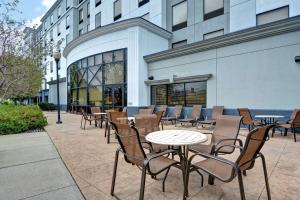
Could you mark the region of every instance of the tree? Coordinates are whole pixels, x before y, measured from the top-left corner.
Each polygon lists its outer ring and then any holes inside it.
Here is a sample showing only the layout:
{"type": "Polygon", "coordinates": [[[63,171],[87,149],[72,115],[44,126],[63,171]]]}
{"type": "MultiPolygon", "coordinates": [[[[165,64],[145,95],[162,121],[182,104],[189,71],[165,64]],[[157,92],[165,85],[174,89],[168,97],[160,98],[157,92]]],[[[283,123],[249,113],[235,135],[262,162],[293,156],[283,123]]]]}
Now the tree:
{"type": "MultiPolygon", "coordinates": [[[[26,44],[23,31],[25,25],[24,21],[17,21],[12,18],[14,12],[18,12],[17,7],[20,0],[0,0],[0,100],[11,98],[17,99],[36,97],[41,85],[43,77],[43,70],[39,66],[41,55],[36,54],[37,51],[31,48],[40,48],[40,44],[36,47],[32,47],[26,44]]],[[[38,52],[44,52],[43,50],[39,49],[38,52]]]]}

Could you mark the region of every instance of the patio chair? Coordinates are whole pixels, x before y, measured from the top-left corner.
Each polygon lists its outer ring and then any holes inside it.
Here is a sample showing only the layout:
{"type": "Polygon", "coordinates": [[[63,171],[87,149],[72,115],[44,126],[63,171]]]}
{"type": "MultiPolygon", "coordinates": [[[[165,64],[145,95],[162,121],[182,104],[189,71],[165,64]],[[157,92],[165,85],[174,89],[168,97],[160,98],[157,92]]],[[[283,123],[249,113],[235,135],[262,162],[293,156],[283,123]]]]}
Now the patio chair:
{"type": "Polygon", "coordinates": [[[194,105],[192,110],[191,117],[189,118],[180,119],[179,121],[181,124],[182,126],[184,122],[184,124],[191,123],[193,127],[195,124],[196,126],[196,124],[198,121],[200,117],[201,113],[202,105],[194,105]]]}
{"type": "Polygon", "coordinates": [[[200,153],[217,154],[230,154],[234,152],[234,148],[228,146],[225,148],[219,149],[220,146],[229,145],[236,145],[237,141],[241,147],[243,145],[242,140],[241,140],[237,138],[239,133],[242,117],[240,116],[236,116],[222,115],[217,119],[215,128],[214,129],[212,133],[205,133],[207,134],[211,134],[211,143],[208,145],[201,144],[191,145],[189,148],[189,150],[195,153],[202,152],[200,153]]]}
{"type": "Polygon", "coordinates": [[[165,116],[167,112],[167,107],[169,106],[165,105],[161,105],[159,108],[159,111],[163,111],[164,113],[163,118],[165,116]]]}
{"type": "MultiPolygon", "coordinates": [[[[107,113],[107,120],[105,132],[105,137],[107,137],[107,144],[111,143],[110,142],[111,129],[113,129],[114,130],[112,126],[111,125],[112,122],[117,123],[121,123],[116,119],[119,118],[125,118],[127,117],[127,113],[115,111],[116,110],[108,110],[107,113]]],[[[127,124],[128,122],[128,120],[125,120],[120,122],[127,124]]]]}
{"type": "MultiPolygon", "coordinates": [[[[280,123],[276,124],[276,127],[283,128],[284,128],[285,133],[283,134],[286,135],[287,135],[287,132],[290,128],[294,136],[294,140],[296,143],[296,128],[300,128],[300,110],[297,111],[296,112],[295,117],[290,121],[288,122],[290,123],[280,123]]],[[[274,133],[273,131],[272,135],[273,137],[274,133]]]]}
{"type": "Polygon", "coordinates": [[[211,119],[206,119],[202,121],[200,121],[199,120],[198,125],[201,125],[203,127],[205,125],[210,125],[208,126],[212,127],[216,124],[216,120],[222,115],[223,115],[224,106],[214,106],[212,110],[212,114],[211,119]]]}
{"type": "MultiPolygon", "coordinates": [[[[267,191],[268,200],[271,200],[270,189],[269,187],[267,171],[265,159],[263,155],[260,151],[268,137],[268,133],[273,125],[269,125],[267,126],[263,126],[253,130],[249,133],[246,139],[244,147],[236,145],[224,145],[219,147],[218,149],[227,148],[238,148],[242,150],[235,162],[233,162],[224,158],[209,154],[205,153],[198,153],[190,157],[188,164],[188,169],[194,168],[202,170],[214,179],[215,178],[223,182],[231,182],[237,175],[239,184],[240,194],[240,199],[245,200],[245,194],[242,175],[242,172],[253,168],[257,158],[261,158],[262,162],[263,169],[266,189],[267,191]],[[191,164],[194,158],[201,156],[207,159],[191,164]]],[[[189,179],[189,173],[188,173],[185,182],[186,187],[186,191],[187,191],[189,179]]],[[[213,184],[213,181],[210,183],[213,184]]]]}
{"type": "Polygon", "coordinates": [[[176,105],[171,115],[167,115],[166,117],[162,117],[161,120],[162,124],[166,121],[171,121],[173,125],[174,121],[175,123],[175,127],[176,125],[176,124],[181,114],[182,108],[184,106],[180,105],[176,105]]]}
{"type": "Polygon", "coordinates": [[[85,130],[87,120],[88,121],[88,123],[89,121],[91,126],[91,122],[95,120],[95,119],[88,118],[90,117],[88,115],[83,108],[80,108],[80,111],[82,116],[81,120],[81,124],[80,128],[83,128],[85,130]],[[83,124],[83,120],[84,122],[84,127],[83,124]]]}
{"type": "Polygon", "coordinates": [[[111,189],[111,195],[115,196],[119,199],[114,192],[116,182],[116,178],[118,163],[119,153],[123,153],[125,161],[142,169],[141,180],[139,200],[143,200],[144,198],[145,183],[146,177],[146,173],[153,177],[165,171],[166,172],[162,183],[162,191],[165,192],[165,182],[170,169],[173,166],[181,164],[174,160],[168,158],[164,156],[170,153],[175,152],[175,150],[169,150],[164,152],[158,153],[154,153],[146,154],[142,146],[140,139],[138,130],[134,127],[130,127],[129,125],[125,124],[116,124],[112,122],[112,125],[116,131],[117,140],[120,146],[116,151],[115,158],[113,173],[111,189]]]}
{"type": "Polygon", "coordinates": [[[157,122],[158,128],[160,123],[161,123],[162,129],[163,131],[163,124],[161,122],[161,118],[163,117],[164,113],[164,111],[157,111],[159,112],[155,112],[155,114],[157,117],[157,122]]]}
{"type": "Polygon", "coordinates": [[[104,118],[102,116],[96,115],[94,114],[97,113],[101,113],[101,111],[100,107],[92,107],[90,108],[91,112],[90,119],[92,119],[92,117],[95,121],[95,126],[97,126],[97,123],[98,121],[102,129],[102,123],[104,122],[104,118]]]}
{"type": "Polygon", "coordinates": [[[147,108],[152,110],[152,113],[156,112],[155,111],[155,107],[157,106],[153,105],[149,105],[151,106],[147,106],[149,107],[147,108]]]}
{"type": "Polygon", "coordinates": [[[248,130],[250,131],[256,127],[258,126],[262,126],[264,124],[259,120],[253,119],[251,115],[250,110],[247,108],[238,108],[239,115],[243,117],[242,122],[244,125],[248,126],[248,130]]]}

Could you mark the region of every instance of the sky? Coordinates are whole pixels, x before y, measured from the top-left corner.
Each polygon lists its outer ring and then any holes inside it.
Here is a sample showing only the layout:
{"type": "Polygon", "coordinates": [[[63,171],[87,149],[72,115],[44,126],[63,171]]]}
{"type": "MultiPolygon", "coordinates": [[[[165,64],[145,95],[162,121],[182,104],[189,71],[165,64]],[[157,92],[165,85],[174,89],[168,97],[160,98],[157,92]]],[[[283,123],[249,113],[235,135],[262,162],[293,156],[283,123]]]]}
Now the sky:
{"type": "Polygon", "coordinates": [[[31,27],[37,24],[39,25],[40,24],[40,20],[47,11],[54,3],[57,0],[19,0],[20,2],[17,9],[23,13],[16,14],[15,12],[13,17],[14,17],[20,20],[25,20],[27,25],[31,27]]]}

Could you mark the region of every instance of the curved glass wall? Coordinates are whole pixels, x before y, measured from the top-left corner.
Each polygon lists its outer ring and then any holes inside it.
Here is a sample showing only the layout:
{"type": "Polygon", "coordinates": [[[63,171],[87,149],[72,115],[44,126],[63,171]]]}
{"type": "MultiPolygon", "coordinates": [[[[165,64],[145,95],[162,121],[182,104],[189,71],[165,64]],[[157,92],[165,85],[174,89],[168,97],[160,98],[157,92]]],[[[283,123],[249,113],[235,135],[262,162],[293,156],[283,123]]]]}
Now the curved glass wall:
{"type": "Polygon", "coordinates": [[[70,111],[79,111],[80,107],[88,108],[92,106],[100,107],[104,110],[112,108],[121,108],[127,105],[127,69],[126,65],[127,61],[127,52],[125,48],[118,50],[102,53],[79,60],[70,65],[67,70],[68,84],[68,106],[70,111]]]}

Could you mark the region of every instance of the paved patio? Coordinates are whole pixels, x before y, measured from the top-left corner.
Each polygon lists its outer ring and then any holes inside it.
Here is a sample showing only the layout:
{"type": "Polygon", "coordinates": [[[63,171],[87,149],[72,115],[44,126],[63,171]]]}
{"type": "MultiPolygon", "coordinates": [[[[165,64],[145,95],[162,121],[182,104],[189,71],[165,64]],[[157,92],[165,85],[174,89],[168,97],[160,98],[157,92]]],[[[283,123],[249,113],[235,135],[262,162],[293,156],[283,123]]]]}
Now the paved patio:
{"type": "Polygon", "coordinates": [[[51,199],[60,200],[82,200],[84,199],[73,179],[63,162],[46,132],[38,132],[34,133],[27,133],[15,135],[0,136],[0,200],[19,200],[23,199],[30,200],[47,200],[51,199]]]}
{"type": "MultiPolygon", "coordinates": [[[[79,187],[87,200],[106,199],[115,199],[110,196],[110,191],[115,151],[118,145],[115,140],[110,144],[106,144],[104,137],[104,129],[102,129],[87,125],[87,130],[80,129],[80,122],[81,116],[67,113],[62,114],[63,125],[55,125],[56,117],[55,111],[46,113],[49,125],[45,128],[58,150],[79,187]]],[[[283,137],[278,134],[266,143],[262,151],[266,158],[268,172],[270,184],[272,199],[300,199],[300,193],[297,191],[300,184],[300,144],[294,142],[291,136],[283,137]]],[[[210,186],[200,187],[200,179],[198,174],[191,175],[189,188],[190,194],[190,199],[240,199],[237,180],[226,184],[216,181],[215,186],[210,186]]],[[[163,194],[161,190],[162,176],[158,176],[159,180],[154,180],[147,176],[145,194],[145,199],[182,199],[182,195],[183,189],[181,172],[175,168],[170,170],[166,183],[166,190],[163,194]]],[[[119,162],[115,193],[122,199],[138,199],[141,171],[136,167],[126,163],[121,155],[119,162]]],[[[262,166],[260,162],[257,162],[253,170],[247,172],[247,176],[244,179],[246,198],[252,200],[267,199],[264,184],[262,166]]],[[[242,130],[239,137],[243,140],[248,132],[246,130],[242,130]]],[[[234,154],[225,157],[232,159],[237,158],[238,150],[234,154]]],[[[174,129],[174,126],[169,125],[164,129],[174,129]]],[[[207,175],[205,177],[204,183],[207,183],[207,175]]]]}

